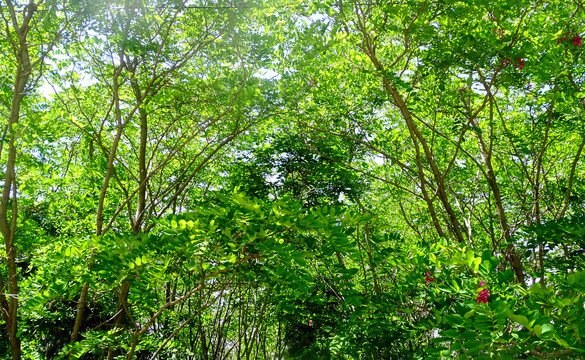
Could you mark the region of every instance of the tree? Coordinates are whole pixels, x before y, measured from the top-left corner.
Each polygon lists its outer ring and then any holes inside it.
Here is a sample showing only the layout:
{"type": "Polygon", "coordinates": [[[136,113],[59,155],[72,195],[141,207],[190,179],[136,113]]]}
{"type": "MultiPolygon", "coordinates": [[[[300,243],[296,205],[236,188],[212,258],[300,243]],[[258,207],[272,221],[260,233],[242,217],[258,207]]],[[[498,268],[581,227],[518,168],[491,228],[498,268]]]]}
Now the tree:
{"type": "Polygon", "coordinates": [[[2,187],[2,197],[0,203],[0,231],[4,240],[6,255],[6,283],[4,279],[5,273],[0,274],[0,304],[10,344],[10,349],[13,359],[19,359],[21,350],[18,334],[18,300],[19,292],[17,268],[18,246],[17,237],[18,215],[18,196],[17,159],[20,151],[17,141],[21,137],[24,127],[20,120],[24,112],[33,112],[34,108],[28,108],[25,103],[27,96],[35,91],[45,63],[46,58],[60,40],[67,26],[77,14],[62,10],[67,4],[59,1],[42,1],[15,2],[8,0],[0,8],[3,24],[2,40],[3,56],[8,61],[5,70],[13,75],[12,86],[3,85],[7,96],[2,99],[3,115],[3,140],[0,146],[0,156],[5,149],[6,154],[2,158],[4,165],[4,179],[2,187]]]}
{"type": "Polygon", "coordinates": [[[8,4],[0,8],[4,19],[1,69],[15,78],[0,77],[4,134],[0,154],[4,166],[0,224],[7,257],[2,266],[0,306],[7,329],[0,350],[7,357],[104,359],[123,358],[259,359],[276,358],[544,358],[577,357],[583,354],[583,229],[583,87],[582,42],[583,12],[580,4],[519,2],[381,1],[258,2],[150,0],[8,4]],[[18,67],[26,53],[31,60],[30,74],[18,67]],[[6,84],[21,77],[25,93],[6,84]]]}

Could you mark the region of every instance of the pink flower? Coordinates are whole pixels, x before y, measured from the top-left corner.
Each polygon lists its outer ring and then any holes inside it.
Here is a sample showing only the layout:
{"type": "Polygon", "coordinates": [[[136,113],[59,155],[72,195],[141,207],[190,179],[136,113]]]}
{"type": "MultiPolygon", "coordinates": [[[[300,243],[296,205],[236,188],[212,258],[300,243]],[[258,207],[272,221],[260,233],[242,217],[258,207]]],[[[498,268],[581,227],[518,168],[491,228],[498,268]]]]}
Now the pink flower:
{"type": "Polygon", "coordinates": [[[435,280],[431,277],[431,273],[430,271],[426,273],[425,278],[427,286],[430,282],[434,281],[435,280]]]}
{"type": "Polygon", "coordinates": [[[578,35],[573,38],[573,45],[580,46],[582,46],[582,37],[578,35]]]}
{"type": "Polygon", "coordinates": [[[309,320],[308,324],[309,326],[313,326],[313,321],[311,320],[309,320]]]}
{"type": "Polygon", "coordinates": [[[479,304],[488,302],[489,292],[487,289],[484,289],[480,291],[477,298],[475,299],[477,302],[479,304]]]}
{"type": "MultiPolygon", "coordinates": [[[[489,293],[488,289],[484,289],[480,291],[479,290],[478,297],[474,300],[476,300],[478,304],[485,303],[489,302],[488,301],[489,293]]],[[[486,282],[482,280],[482,281],[479,282],[479,287],[482,287],[486,285],[486,282]]],[[[476,287],[475,287],[476,289],[478,288],[476,287]]]]}

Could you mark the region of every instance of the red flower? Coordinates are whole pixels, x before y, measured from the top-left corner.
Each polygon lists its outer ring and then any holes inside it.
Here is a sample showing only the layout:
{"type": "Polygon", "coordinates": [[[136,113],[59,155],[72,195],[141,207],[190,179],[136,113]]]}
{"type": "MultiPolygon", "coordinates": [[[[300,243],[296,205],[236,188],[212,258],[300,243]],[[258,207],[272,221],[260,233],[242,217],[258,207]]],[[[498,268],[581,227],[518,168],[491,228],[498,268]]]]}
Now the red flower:
{"type": "Polygon", "coordinates": [[[478,304],[485,303],[487,303],[488,302],[489,292],[487,289],[484,289],[480,291],[478,295],[480,295],[474,300],[476,300],[478,304]]]}
{"type": "MultiPolygon", "coordinates": [[[[474,300],[476,300],[478,304],[485,303],[489,302],[488,301],[489,293],[488,289],[484,289],[480,291],[479,290],[478,297],[474,300]]],[[[482,287],[486,285],[486,282],[482,280],[482,281],[479,282],[479,287],[482,287]]],[[[476,289],[478,288],[476,287],[475,287],[476,289]]]]}
{"type": "Polygon", "coordinates": [[[521,70],[522,70],[525,65],[523,59],[521,58],[517,58],[518,62],[519,63],[514,66],[518,69],[521,70]]]}
{"type": "Polygon", "coordinates": [[[578,35],[573,38],[573,45],[580,46],[582,46],[582,37],[578,35]]]}
{"type": "Polygon", "coordinates": [[[434,281],[435,280],[431,277],[431,273],[430,271],[426,273],[425,278],[427,286],[430,282],[434,281]]]}

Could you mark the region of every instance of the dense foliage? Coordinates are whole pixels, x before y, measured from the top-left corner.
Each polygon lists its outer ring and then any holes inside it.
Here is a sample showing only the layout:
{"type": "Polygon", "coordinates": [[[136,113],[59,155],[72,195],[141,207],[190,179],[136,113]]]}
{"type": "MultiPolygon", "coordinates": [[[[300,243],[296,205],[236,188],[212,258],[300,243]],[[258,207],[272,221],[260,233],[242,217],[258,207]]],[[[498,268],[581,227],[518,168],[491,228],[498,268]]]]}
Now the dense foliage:
{"type": "Polygon", "coordinates": [[[582,152],[585,145],[585,66],[584,62],[585,10],[581,2],[504,0],[311,1],[249,0],[3,0],[0,4],[0,323],[0,359],[495,359],[584,358],[585,349],[585,169],[582,152]]]}

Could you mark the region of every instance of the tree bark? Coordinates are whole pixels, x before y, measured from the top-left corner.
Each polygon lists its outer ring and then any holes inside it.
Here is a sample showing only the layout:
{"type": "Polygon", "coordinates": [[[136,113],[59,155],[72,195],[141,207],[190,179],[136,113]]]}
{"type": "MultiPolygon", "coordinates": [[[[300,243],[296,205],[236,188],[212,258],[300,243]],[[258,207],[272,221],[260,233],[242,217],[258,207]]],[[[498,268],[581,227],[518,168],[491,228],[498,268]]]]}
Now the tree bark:
{"type": "MultiPolygon", "coordinates": [[[[125,65],[121,63],[113,74],[113,86],[115,109],[115,116],[118,123],[117,132],[110,150],[107,168],[99,198],[96,219],[96,236],[103,236],[103,212],[106,194],[109,186],[109,183],[114,171],[114,162],[119,142],[126,122],[122,122],[119,94],[119,86],[118,79],[125,65]]],[[[73,343],[78,341],[80,327],[83,320],[83,315],[89,291],[89,283],[84,283],[78,304],[76,317],[70,340],[73,343]]]]}
{"type": "Polygon", "coordinates": [[[22,24],[19,26],[12,0],[6,0],[12,18],[13,26],[17,39],[12,39],[9,28],[7,35],[15,53],[17,63],[11,107],[8,120],[8,150],[5,175],[0,202],[0,230],[6,246],[6,262],[8,273],[7,283],[9,293],[6,299],[4,280],[0,285],[2,293],[0,303],[6,323],[6,329],[9,340],[12,358],[14,360],[20,359],[21,355],[20,341],[17,330],[18,296],[18,282],[16,266],[17,247],[15,243],[18,212],[16,190],[17,183],[15,170],[16,166],[17,150],[16,141],[18,137],[18,131],[16,127],[19,121],[22,101],[26,95],[25,91],[32,71],[27,37],[29,29],[29,23],[35,11],[34,3],[31,1],[24,12],[22,24]]]}
{"type": "MultiPolygon", "coordinates": [[[[484,165],[486,169],[483,173],[494,197],[496,208],[501,229],[502,229],[504,239],[508,239],[511,235],[509,226],[502,199],[500,190],[495,175],[491,159],[491,154],[480,132],[476,132],[476,134],[481,155],[484,165]]],[[[506,256],[512,267],[519,283],[524,287],[526,287],[525,278],[520,259],[516,253],[514,245],[508,245],[506,249],[506,256]]],[[[473,126],[479,128],[479,124],[475,118],[470,119],[473,126]]]]}

